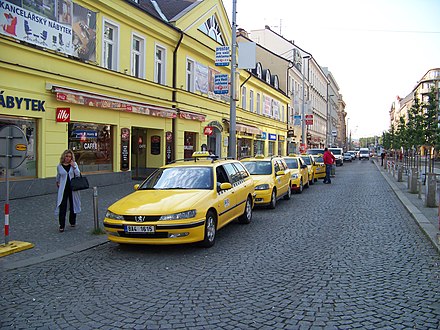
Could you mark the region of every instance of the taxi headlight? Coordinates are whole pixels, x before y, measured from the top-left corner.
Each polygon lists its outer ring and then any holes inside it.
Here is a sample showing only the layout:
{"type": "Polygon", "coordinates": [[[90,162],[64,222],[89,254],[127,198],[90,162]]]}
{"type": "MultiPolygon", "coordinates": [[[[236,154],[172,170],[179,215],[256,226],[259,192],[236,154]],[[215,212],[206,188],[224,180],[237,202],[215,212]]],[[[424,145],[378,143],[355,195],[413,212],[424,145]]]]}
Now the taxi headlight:
{"type": "Polygon", "coordinates": [[[255,188],[255,190],[268,190],[270,188],[269,185],[270,184],[260,184],[262,185],[257,185],[255,188]]]}
{"type": "Polygon", "coordinates": [[[196,215],[196,210],[188,210],[190,211],[186,211],[173,214],[165,215],[161,216],[159,219],[160,221],[167,220],[179,220],[183,219],[194,218],[196,215]]]}
{"type": "Polygon", "coordinates": [[[119,215],[112,212],[108,210],[107,211],[105,217],[110,219],[119,220],[124,220],[124,216],[123,215],[119,215]]]}
{"type": "Polygon", "coordinates": [[[293,179],[297,179],[298,178],[298,174],[292,174],[291,177],[293,179]]]}

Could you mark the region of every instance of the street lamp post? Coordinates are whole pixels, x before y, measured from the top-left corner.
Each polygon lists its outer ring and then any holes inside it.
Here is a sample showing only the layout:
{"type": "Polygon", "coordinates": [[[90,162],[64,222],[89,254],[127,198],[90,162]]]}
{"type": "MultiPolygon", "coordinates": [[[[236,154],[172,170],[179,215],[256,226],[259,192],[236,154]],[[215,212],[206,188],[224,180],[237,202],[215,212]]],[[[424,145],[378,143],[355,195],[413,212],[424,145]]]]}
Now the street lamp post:
{"type": "Polygon", "coordinates": [[[235,78],[236,66],[236,4],[237,0],[233,0],[232,15],[232,40],[231,63],[231,76],[230,80],[231,84],[230,91],[230,112],[229,135],[228,152],[228,156],[235,159],[237,155],[236,138],[236,91],[235,84],[236,76],[235,78]]]}
{"type": "Polygon", "coordinates": [[[346,134],[346,144],[345,142],[346,148],[349,148],[345,151],[348,151],[350,147],[349,142],[349,138],[348,123],[350,118],[347,118],[347,121],[345,129],[346,130],[345,134],[346,132],[345,136],[346,134]]]}
{"type": "Polygon", "coordinates": [[[301,115],[302,128],[301,143],[303,147],[306,145],[306,141],[305,122],[305,71],[305,61],[303,60],[308,59],[312,56],[308,55],[301,58],[303,59],[302,78],[302,117],[301,115]]]}

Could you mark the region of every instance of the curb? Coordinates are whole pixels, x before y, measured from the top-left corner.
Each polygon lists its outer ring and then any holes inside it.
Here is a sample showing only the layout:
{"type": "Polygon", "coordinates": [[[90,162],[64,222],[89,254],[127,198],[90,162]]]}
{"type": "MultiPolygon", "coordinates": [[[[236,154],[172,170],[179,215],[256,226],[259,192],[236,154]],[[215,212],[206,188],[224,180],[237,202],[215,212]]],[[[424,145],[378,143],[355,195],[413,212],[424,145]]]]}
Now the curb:
{"type": "Polygon", "coordinates": [[[393,181],[381,169],[381,167],[374,160],[373,162],[392,189],[398,198],[415,221],[425,235],[431,242],[433,246],[437,251],[440,255],[440,238],[439,233],[437,229],[421,211],[410,201],[393,181]]]}
{"type": "Polygon", "coordinates": [[[1,267],[6,270],[11,270],[36,264],[62,257],[87,250],[95,247],[101,245],[105,244],[109,242],[106,234],[104,237],[96,238],[68,248],[60,250],[40,256],[30,258],[23,260],[18,261],[9,263],[6,263],[1,267]]]}

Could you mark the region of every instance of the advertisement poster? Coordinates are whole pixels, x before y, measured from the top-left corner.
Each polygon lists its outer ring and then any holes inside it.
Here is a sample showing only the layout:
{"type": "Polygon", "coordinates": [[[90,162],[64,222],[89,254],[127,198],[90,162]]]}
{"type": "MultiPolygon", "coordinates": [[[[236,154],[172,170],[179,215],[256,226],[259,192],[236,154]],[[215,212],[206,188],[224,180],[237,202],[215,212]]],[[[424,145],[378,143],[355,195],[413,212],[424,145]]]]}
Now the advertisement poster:
{"type": "Polygon", "coordinates": [[[96,13],[92,12],[87,9],[73,3],[72,0],[44,0],[40,1],[24,0],[4,1],[0,0],[0,33],[24,42],[93,62],[96,61],[96,13]]]}

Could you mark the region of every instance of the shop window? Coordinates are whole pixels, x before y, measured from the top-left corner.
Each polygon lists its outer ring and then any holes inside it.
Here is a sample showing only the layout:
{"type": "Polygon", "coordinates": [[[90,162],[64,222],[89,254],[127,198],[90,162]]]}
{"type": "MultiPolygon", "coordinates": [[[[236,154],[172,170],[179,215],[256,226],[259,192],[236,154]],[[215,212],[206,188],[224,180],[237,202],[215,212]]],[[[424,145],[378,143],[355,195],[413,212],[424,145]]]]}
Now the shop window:
{"type": "MultiPolygon", "coordinates": [[[[8,176],[11,180],[35,178],[37,176],[36,165],[37,156],[36,149],[36,140],[37,136],[36,125],[36,120],[14,117],[0,116],[0,129],[7,125],[14,125],[20,128],[23,132],[26,137],[27,141],[26,157],[21,165],[13,169],[9,169],[8,176]]],[[[5,180],[6,172],[6,164],[0,163],[0,180],[5,180]]]]}
{"type": "Polygon", "coordinates": [[[195,145],[196,137],[196,133],[190,132],[184,132],[184,158],[191,158],[194,151],[196,151],[196,143],[195,145]]]}
{"type": "Polygon", "coordinates": [[[69,134],[68,141],[69,149],[73,150],[75,155],[75,159],[78,164],[81,171],[86,172],[112,171],[113,158],[112,149],[112,134],[110,125],[103,125],[88,123],[69,123],[69,134]]]}
{"type": "Polygon", "coordinates": [[[275,143],[273,142],[269,142],[268,149],[268,156],[273,156],[274,154],[275,147],[275,143]]]}
{"type": "Polygon", "coordinates": [[[264,155],[264,141],[262,140],[255,140],[254,143],[254,155],[260,154],[258,155],[264,155]]]}
{"type": "Polygon", "coordinates": [[[238,157],[241,158],[250,157],[251,155],[251,141],[253,141],[249,139],[245,139],[241,138],[242,139],[238,139],[237,143],[238,147],[238,157]]]}

